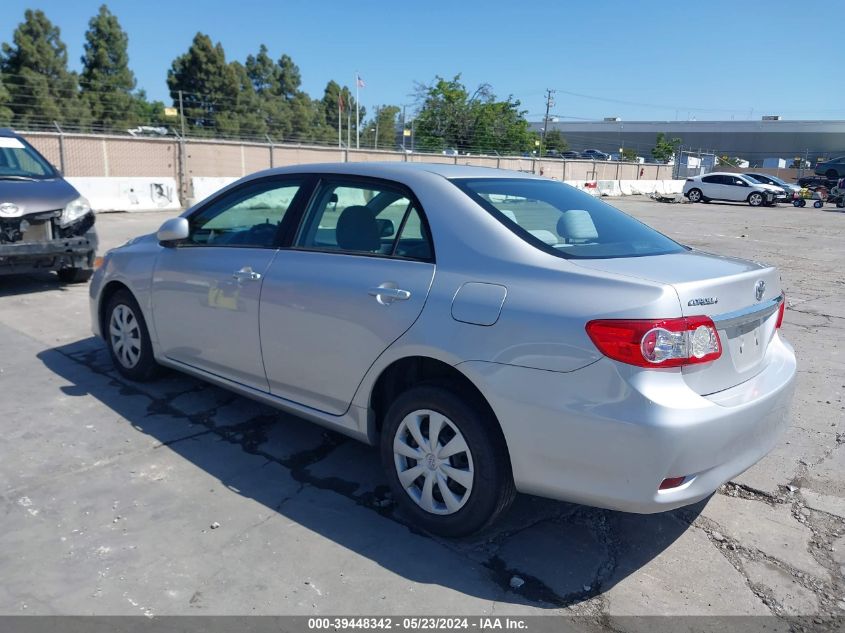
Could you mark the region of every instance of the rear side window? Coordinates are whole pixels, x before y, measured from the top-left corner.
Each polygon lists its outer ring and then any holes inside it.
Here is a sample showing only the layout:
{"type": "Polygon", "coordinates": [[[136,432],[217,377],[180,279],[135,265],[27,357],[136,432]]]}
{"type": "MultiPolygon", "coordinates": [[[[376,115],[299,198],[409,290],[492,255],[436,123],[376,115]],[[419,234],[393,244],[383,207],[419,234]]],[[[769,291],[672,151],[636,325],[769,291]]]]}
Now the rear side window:
{"type": "Polygon", "coordinates": [[[451,181],[460,189],[528,243],[544,251],[566,258],[611,258],[656,255],[683,252],[686,248],[613,207],[574,188],[555,181],[514,178],[516,179],[458,179],[451,181]]]}
{"type": "Polygon", "coordinates": [[[398,257],[430,261],[433,257],[430,235],[416,202],[408,192],[392,185],[367,181],[344,180],[340,181],[324,180],[319,187],[307,212],[295,245],[309,250],[332,251],[390,257],[398,257]]]}

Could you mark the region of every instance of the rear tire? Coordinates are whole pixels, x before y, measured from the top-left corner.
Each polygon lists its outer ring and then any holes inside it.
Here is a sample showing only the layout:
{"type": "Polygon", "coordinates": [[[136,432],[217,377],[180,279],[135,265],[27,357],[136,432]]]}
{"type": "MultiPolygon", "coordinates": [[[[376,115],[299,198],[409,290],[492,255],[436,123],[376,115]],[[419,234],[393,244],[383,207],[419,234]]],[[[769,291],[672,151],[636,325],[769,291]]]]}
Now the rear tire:
{"type": "Polygon", "coordinates": [[[696,203],[702,200],[703,196],[701,190],[697,188],[692,188],[687,194],[688,199],[692,203],[696,203]]]}
{"type": "Polygon", "coordinates": [[[140,308],[132,294],[127,290],[119,290],[108,300],[103,325],[103,334],[116,369],[125,377],[133,381],[144,382],[152,380],[160,373],[160,367],[154,358],[148,329],[140,308]]]}
{"type": "Polygon", "coordinates": [[[58,279],[63,283],[69,284],[84,283],[90,280],[93,273],[93,269],[87,268],[64,268],[57,271],[58,279]]]}
{"type": "Polygon", "coordinates": [[[516,494],[506,447],[497,422],[482,404],[462,397],[441,386],[426,385],[412,388],[398,396],[387,412],[381,433],[381,458],[394,496],[410,516],[414,526],[442,536],[457,537],[476,532],[492,522],[510,506],[516,494]]]}
{"type": "Polygon", "coordinates": [[[758,192],[753,192],[748,196],[747,200],[750,206],[754,207],[758,207],[762,205],[764,201],[764,198],[762,194],[758,192]]]}

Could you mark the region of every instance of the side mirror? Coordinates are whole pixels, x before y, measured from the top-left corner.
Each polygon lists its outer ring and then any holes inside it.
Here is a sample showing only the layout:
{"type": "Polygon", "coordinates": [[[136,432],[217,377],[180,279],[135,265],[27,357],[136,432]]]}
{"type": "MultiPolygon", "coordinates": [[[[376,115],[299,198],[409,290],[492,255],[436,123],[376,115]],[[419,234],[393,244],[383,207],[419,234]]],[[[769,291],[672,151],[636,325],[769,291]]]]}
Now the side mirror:
{"type": "Polygon", "coordinates": [[[183,240],[189,238],[189,224],[186,218],[179,217],[166,220],[161,226],[157,232],[157,239],[162,245],[183,240]]]}
{"type": "Polygon", "coordinates": [[[392,237],[395,233],[395,227],[393,221],[389,219],[376,219],[376,224],[377,222],[380,237],[392,237]]]}

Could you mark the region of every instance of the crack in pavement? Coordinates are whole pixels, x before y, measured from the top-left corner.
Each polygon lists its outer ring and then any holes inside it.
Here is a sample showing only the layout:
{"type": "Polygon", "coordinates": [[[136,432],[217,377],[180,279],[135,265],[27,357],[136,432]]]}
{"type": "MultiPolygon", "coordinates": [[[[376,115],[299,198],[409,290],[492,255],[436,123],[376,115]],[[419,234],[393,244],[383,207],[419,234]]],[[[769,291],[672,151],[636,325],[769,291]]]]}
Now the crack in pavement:
{"type": "MultiPolygon", "coordinates": [[[[291,477],[301,485],[295,496],[306,486],[337,493],[353,502],[401,525],[414,534],[431,540],[463,558],[472,560],[467,553],[420,529],[395,513],[392,504],[383,504],[388,500],[388,486],[379,486],[374,490],[355,494],[359,484],[334,477],[319,477],[310,473],[309,468],[325,459],[339,447],[353,440],[328,429],[322,431],[323,440],[316,448],[300,451],[286,458],[280,458],[260,448],[267,438],[266,429],[279,418],[274,414],[260,414],[236,425],[216,426],[213,419],[219,408],[239,399],[237,395],[214,407],[192,414],[186,414],[170,404],[173,400],[188,393],[197,393],[211,387],[205,382],[185,390],[167,393],[158,398],[96,366],[100,350],[88,350],[78,354],[65,354],[65,356],[109,380],[109,384],[118,388],[122,395],[141,396],[150,400],[147,409],[149,415],[166,415],[188,421],[192,424],[204,426],[206,430],[169,441],[167,445],[211,433],[251,454],[263,457],[266,463],[275,463],[287,469],[291,477]]],[[[543,582],[522,571],[510,570],[511,574],[530,579],[526,584],[527,589],[519,593],[538,605],[565,606],[569,601],[568,596],[560,597],[543,582]]],[[[502,566],[494,555],[481,565],[488,570],[490,581],[511,592],[510,575],[502,582],[502,566]]]]}

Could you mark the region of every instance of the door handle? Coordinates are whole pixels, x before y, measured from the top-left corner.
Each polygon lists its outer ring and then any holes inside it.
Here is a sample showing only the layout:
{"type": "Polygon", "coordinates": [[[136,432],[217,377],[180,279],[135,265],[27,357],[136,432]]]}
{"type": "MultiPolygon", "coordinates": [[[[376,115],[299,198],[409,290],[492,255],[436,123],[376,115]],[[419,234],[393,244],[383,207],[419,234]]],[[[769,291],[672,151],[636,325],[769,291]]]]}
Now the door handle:
{"type": "Polygon", "coordinates": [[[411,295],[410,291],[393,287],[395,284],[388,285],[387,283],[374,288],[370,288],[368,292],[371,296],[375,297],[378,302],[383,305],[388,305],[394,301],[404,301],[410,299],[411,295]]]}
{"type": "Polygon", "coordinates": [[[249,267],[245,267],[240,270],[234,272],[232,277],[239,282],[248,281],[256,281],[261,279],[262,275],[259,273],[255,272],[249,267]]]}

